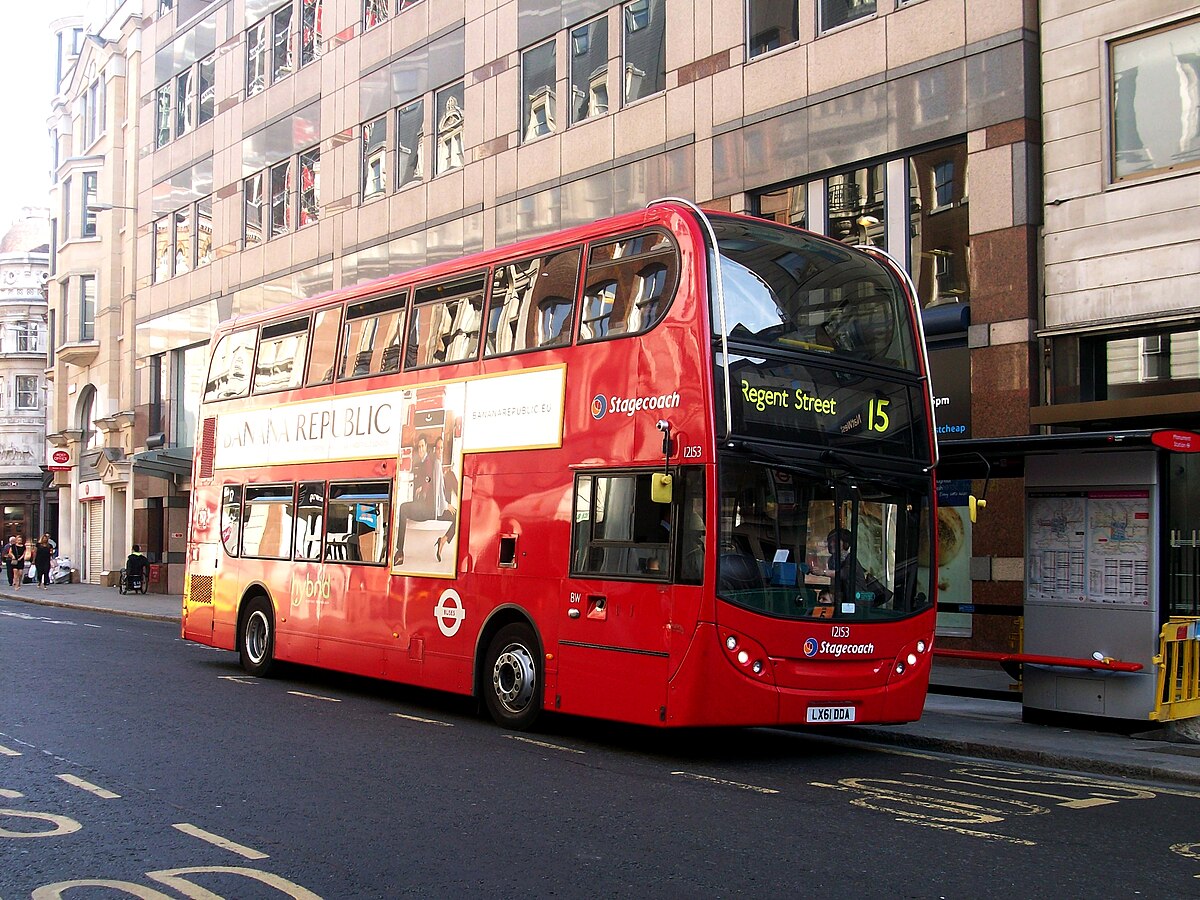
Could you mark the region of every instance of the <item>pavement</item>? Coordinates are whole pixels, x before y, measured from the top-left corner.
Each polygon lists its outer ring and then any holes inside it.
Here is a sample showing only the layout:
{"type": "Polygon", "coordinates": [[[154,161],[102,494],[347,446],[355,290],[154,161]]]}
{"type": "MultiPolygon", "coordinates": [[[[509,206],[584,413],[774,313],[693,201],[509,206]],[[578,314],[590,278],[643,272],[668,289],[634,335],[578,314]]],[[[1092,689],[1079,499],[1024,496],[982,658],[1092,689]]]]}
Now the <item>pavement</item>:
{"type": "MultiPolygon", "coordinates": [[[[921,751],[951,753],[1007,763],[1073,770],[1109,777],[1200,786],[1200,744],[1192,736],[1198,723],[1189,719],[1184,728],[1175,722],[1163,726],[1147,721],[1145,730],[1138,730],[1138,723],[1112,723],[1112,730],[1096,730],[1109,724],[1092,720],[1085,727],[1070,719],[1058,724],[1025,723],[1018,687],[1002,670],[970,669],[935,662],[930,692],[920,721],[900,726],[847,726],[832,730],[841,738],[921,751]]],[[[94,611],[178,623],[182,617],[182,596],[175,594],[120,594],[117,588],[86,584],[52,585],[45,589],[26,583],[19,592],[6,585],[0,586],[0,597],[43,606],[94,611]]]]}

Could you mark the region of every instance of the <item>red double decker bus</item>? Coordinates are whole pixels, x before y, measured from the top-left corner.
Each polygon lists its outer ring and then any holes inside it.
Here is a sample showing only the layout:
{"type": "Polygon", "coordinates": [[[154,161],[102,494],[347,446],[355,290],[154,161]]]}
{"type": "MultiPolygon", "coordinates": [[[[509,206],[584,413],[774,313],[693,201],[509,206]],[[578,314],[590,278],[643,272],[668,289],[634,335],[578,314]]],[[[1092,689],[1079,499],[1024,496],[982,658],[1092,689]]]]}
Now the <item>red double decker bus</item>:
{"type": "Polygon", "coordinates": [[[191,640],[238,652],[247,672],[264,675],[277,659],[477,696],[501,725],[526,729],[543,709],[657,726],[905,722],[919,718],[928,685],[935,616],[935,438],[924,348],[911,285],[887,255],[760,220],[663,200],[639,211],[230,321],[215,334],[195,454],[182,635],[191,640]]]}

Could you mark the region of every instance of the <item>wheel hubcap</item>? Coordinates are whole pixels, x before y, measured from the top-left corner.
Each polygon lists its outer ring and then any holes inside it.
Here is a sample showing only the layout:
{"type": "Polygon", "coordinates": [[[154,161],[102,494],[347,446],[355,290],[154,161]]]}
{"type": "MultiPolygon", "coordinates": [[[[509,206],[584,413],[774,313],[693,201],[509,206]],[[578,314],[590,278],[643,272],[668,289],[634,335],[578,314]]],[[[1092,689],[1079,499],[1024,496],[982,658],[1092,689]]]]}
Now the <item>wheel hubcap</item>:
{"type": "Polygon", "coordinates": [[[535,688],[535,668],[532,655],[527,648],[519,644],[509,644],[499,655],[493,669],[493,688],[497,698],[506,711],[513,713],[520,713],[529,705],[535,688]]]}
{"type": "Polygon", "coordinates": [[[244,641],[247,654],[251,661],[256,664],[261,663],[265,657],[269,633],[269,625],[265,616],[261,611],[255,610],[250,616],[247,622],[244,641]]]}

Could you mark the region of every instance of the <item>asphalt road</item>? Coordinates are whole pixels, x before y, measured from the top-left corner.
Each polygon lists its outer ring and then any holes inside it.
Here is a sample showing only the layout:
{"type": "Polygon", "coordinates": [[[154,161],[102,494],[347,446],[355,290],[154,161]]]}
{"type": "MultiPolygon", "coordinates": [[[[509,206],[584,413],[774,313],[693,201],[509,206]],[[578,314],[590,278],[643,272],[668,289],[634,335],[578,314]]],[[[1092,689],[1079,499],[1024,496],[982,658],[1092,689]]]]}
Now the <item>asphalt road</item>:
{"type": "Polygon", "coordinates": [[[175,625],[79,611],[42,609],[0,599],[0,898],[198,897],[197,886],[225,898],[460,896],[717,897],[745,895],[808,897],[1179,897],[1200,895],[1200,791],[901,751],[787,731],[766,729],[661,732],[548,715],[536,733],[507,733],[476,715],[472,701],[290,666],[268,680],[244,677],[233,654],[181,642],[175,625]]]}

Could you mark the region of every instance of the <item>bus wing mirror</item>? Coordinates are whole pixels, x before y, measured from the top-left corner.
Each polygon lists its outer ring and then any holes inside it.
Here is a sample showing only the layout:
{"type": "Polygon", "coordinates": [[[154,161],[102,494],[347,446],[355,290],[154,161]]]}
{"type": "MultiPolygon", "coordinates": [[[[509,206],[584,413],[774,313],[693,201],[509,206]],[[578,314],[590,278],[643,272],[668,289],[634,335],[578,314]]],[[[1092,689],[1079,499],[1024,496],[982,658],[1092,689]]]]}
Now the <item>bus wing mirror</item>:
{"type": "Polygon", "coordinates": [[[671,504],[673,495],[673,478],[671,474],[665,473],[653,473],[651,485],[651,502],[658,504],[671,504]]]}

